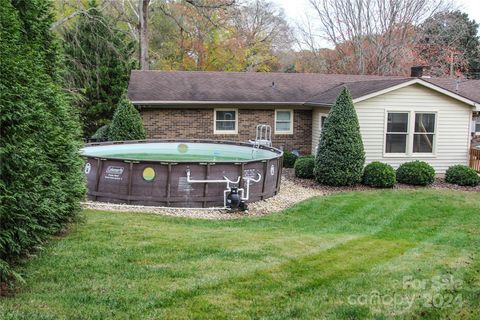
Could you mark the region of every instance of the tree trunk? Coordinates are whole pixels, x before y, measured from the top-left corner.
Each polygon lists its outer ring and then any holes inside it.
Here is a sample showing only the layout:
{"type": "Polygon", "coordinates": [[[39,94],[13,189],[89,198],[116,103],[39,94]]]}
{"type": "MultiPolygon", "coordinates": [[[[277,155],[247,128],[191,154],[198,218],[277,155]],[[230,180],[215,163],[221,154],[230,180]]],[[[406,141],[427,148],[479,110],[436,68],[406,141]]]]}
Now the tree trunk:
{"type": "Polygon", "coordinates": [[[139,0],[139,54],[140,70],[149,70],[148,63],[148,8],[150,0],[139,0]]]}
{"type": "Polygon", "coordinates": [[[454,54],[453,50],[452,50],[450,58],[450,78],[454,78],[454,54]]]}

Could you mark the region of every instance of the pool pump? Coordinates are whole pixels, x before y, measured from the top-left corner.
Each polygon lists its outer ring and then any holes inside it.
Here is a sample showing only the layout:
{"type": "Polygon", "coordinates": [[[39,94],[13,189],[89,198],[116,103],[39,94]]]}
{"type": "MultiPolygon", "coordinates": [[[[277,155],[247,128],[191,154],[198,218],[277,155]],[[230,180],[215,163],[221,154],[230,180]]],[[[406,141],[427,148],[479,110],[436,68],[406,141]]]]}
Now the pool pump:
{"type": "Polygon", "coordinates": [[[202,180],[192,179],[191,172],[189,168],[187,168],[186,173],[188,183],[222,183],[226,184],[226,188],[224,191],[224,208],[232,210],[240,210],[244,211],[247,210],[247,206],[246,201],[249,201],[250,185],[252,182],[256,183],[260,181],[262,177],[260,173],[257,173],[257,179],[248,176],[243,178],[246,188],[240,188],[231,186],[231,184],[238,185],[240,184],[241,176],[238,176],[236,180],[231,180],[224,176],[223,179],[209,180],[202,180]]]}
{"type": "Polygon", "coordinates": [[[236,187],[231,187],[229,192],[226,197],[226,207],[233,210],[238,210],[236,209],[243,211],[247,210],[247,204],[242,199],[239,193],[238,192],[238,188],[236,187]]]}

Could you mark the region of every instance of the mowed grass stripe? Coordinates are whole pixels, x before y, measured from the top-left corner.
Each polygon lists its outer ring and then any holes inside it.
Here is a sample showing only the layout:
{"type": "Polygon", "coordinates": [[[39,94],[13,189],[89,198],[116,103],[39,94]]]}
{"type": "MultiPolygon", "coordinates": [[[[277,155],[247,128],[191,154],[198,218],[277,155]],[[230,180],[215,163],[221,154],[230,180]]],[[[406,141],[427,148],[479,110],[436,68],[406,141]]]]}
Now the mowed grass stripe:
{"type": "Polygon", "coordinates": [[[480,317],[478,305],[479,292],[480,194],[430,190],[389,190],[340,194],[308,200],[282,213],[259,218],[249,218],[232,221],[210,221],[165,217],[155,215],[85,211],[83,221],[72,226],[70,233],[51,242],[47,247],[19,270],[25,274],[26,282],[15,297],[0,299],[0,319],[7,319],[126,319],[251,318],[284,319],[296,318],[367,319],[376,318],[420,319],[427,318],[476,319],[480,317]],[[403,290],[401,280],[405,276],[427,279],[439,274],[450,274],[466,283],[459,291],[464,297],[464,305],[433,311],[418,304],[407,310],[385,305],[349,305],[348,298],[353,294],[370,294],[374,289],[384,294],[392,291],[404,294],[423,294],[425,291],[403,290]]]}

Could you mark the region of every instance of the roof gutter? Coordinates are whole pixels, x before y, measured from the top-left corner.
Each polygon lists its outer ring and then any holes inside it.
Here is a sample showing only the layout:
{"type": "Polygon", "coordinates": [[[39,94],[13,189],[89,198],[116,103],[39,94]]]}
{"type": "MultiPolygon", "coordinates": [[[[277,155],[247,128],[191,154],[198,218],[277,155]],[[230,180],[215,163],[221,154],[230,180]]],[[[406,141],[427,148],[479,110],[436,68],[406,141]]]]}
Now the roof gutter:
{"type": "Polygon", "coordinates": [[[139,100],[131,100],[132,104],[137,105],[150,105],[154,106],[169,105],[269,105],[273,106],[282,105],[295,105],[302,106],[306,103],[302,102],[278,102],[266,101],[268,102],[262,101],[182,101],[174,100],[168,101],[147,100],[143,101],[139,100]]]}
{"type": "Polygon", "coordinates": [[[312,102],[305,102],[304,104],[305,106],[320,107],[332,107],[333,105],[333,103],[324,103],[314,102],[316,103],[312,102]]]}

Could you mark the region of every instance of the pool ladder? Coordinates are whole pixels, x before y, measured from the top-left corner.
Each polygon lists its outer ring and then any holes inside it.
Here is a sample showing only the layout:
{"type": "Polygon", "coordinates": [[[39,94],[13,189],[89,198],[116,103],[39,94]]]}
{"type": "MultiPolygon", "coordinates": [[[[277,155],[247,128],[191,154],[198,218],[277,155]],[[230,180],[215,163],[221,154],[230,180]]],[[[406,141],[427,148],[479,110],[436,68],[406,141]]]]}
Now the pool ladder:
{"type": "Polygon", "coordinates": [[[266,124],[258,124],[256,127],[256,135],[255,140],[250,140],[249,142],[254,145],[253,146],[254,151],[258,150],[261,146],[263,146],[272,147],[271,128],[271,126],[266,124]]]}

